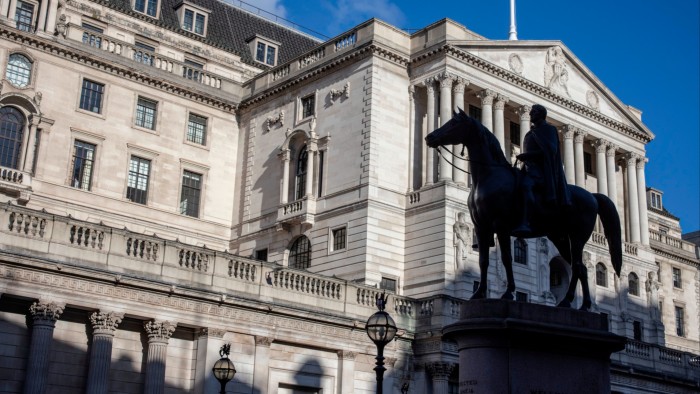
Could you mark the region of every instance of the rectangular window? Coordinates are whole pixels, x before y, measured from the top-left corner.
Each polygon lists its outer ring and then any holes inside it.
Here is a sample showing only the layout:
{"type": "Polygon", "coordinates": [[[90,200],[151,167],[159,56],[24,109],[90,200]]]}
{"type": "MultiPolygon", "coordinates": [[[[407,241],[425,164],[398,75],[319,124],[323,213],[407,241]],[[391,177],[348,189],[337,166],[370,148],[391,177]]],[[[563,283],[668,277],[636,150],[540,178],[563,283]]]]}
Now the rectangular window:
{"type": "Polygon", "coordinates": [[[205,16],[201,14],[196,14],[195,23],[195,28],[194,32],[197,34],[202,35],[204,34],[205,16]]]}
{"type": "Polygon", "coordinates": [[[157,13],[157,6],[158,0],[136,0],[134,4],[134,9],[139,12],[144,13],[152,17],[155,17],[157,13]]]}
{"type": "Polygon", "coordinates": [[[136,121],[135,119],[136,126],[146,128],[151,130],[155,130],[155,124],[157,104],[156,102],[140,97],[139,97],[137,102],[136,113],[136,121]]]}
{"type": "Polygon", "coordinates": [[[681,271],[679,268],[672,268],[672,274],[673,284],[674,288],[682,288],[681,271]]]}
{"type": "Polygon", "coordinates": [[[266,64],[273,66],[275,63],[275,58],[276,48],[268,45],[267,49],[266,64]]]}
{"type": "Polygon", "coordinates": [[[137,41],[134,46],[133,60],[137,62],[145,64],[150,66],[153,65],[153,59],[155,51],[154,47],[141,43],[137,41]]]}
{"type": "Polygon", "coordinates": [[[276,63],[276,57],[277,49],[275,46],[268,44],[264,42],[258,41],[256,47],[255,60],[273,67],[276,63]]]}
{"type": "Polygon", "coordinates": [[[520,126],[519,124],[514,122],[510,122],[510,139],[512,144],[518,146],[520,146],[521,134],[520,126]]]}
{"type": "Polygon", "coordinates": [[[391,291],[396,292],[397,284],[397,280],[388,278],[382,277],[379,288],[383,290],[387,290],[391,291]]]}
{"type": "Polygon", "coordinates": [[[472,105],[469,105],[469,116],[473,118],[474,118],[480,122],[481,122],[482,115],[482,111],[481,108],[476,107],[472,105]]]}
{"type": "Polygon", "coordinates": [[[324,156],[325,151],[323,150],[319,150],[318,154],[319,154],[318,162],[319,166],[318,177],[318,192],[317,190],[318,198],[322,196],[323,187],[324,169],[324,156]]]}
{"type": "Polygon", "coordinates": [[[515,297],[517,302],[528,302],[528,294],[524,292],[516,291],[515,297]]]}
{"type": "Polygon", "coordinates": [[[651,204],[652,208],[654,208],[660,210],[662,209],[662,203],[661,196],[659,193],[651,192],[651,204]]]}
{"type": "Polygon", "coordinates": [[[268,250],[266,247],[265,249],[257,250],[255,252],[255,259],[258,260],[263,261],[267,261],[268,255],[268,250]]]}
{"type": "Polygon", "coordinates": [[[588,174],[593,175],[592,158],[592,157],[591,153],[586,152],[585,151],[583,155],[584,163],[584,170],[586,174],[588,174]]]}
{"type": "Polygon", "coordinates": [[[633,333],[634,339],[638,341],[642,341],[642,323],[639,321],[634,321],[633,324],[633,333]]]}
{"type": "Polygon", "coordinates": [[[193,30],[194,12],[195,11],[189,10],[185,10],[184,15],[183,23],[182,27],[184,30],[191,31],[193,30]]]}
{"type": "Polygon", "coordinates": [[[143,204],[147,204],[147,195],[148,191],[151,161],[146,159],[135,156],[131,156],[129,168],[127,191],[127,198],[133,202],[143,204]]]}
{"type": "Polygon", "coordinates": [[[96,145],[76,140],[74,143],[71,179],[71,186],[77,188],[88,191],[91,189],[91,179],[94,165],[96,145]]]}
{"type": "Polygon", "coordinates": [[[191,79],[199,81],[201,74],[201,70],[203,70],[203,65],[199,63],[189,60],[185,60],[183,70],[183,78],[191,79]]]}
{"type": "Polygon", "coordinates": [[[684,337],[685,335],[684,324],[684,309],[681,307],[675,306],[675,311],[676,335],[679,336],[684,337]]]}
{"type": "Polygon", "coordinates": [[[93,25],[83,22],[82,26],[84,30],[82,38],[82,42],[87,45],[98,48],[101,48],[101,37],[95,33],[99,34],[103,34],[103,29],[93,25]]]}
{"type": "Polygon", "coordinates": [[[263,42],[259,42],[257,43],[256,52],[256,61],[263,63],[265,62],[265,50],[266,46],[263,42]]]}
{"type": "Polygon", "coordinates": [[[332,230],[332,251],[342,250],[346,248],[346,242],[347,238],[346,233],[346,228],[345,227],[332,230]]]}
{"type": "Polygon", "coordinates": [[[199,206],[200,204],[202,175],[185,170],[183,173],[180,206],[180,213],[192,217],[199,217],[199,206]]]}
{"type": "Polygon", "coordinates": [[[89,111],[96,113],[101,113],[102,107],[102,100],[104,92],[104,84],[99,83],[84,79],[83,81],[80,102],[80,108],[89,111]]]}
{"type": "Polygon", "coordinates": [[[206,145],[206,138],[207,118],[194,114],[190,114],[189,116],[187,134],[187,141],[202,145],[206,145]]]}
{"type": "Polygon", "coordinates": [[[195,11],[191,9],[185,9],[183,15],[182,25],[182,29],[200,35],[205,35],[206,19],[206,14],[195,11]]]}
{"type": "Polygon", "coordinates": [[[310,95],[301,99],[302,111],[302,119],[313,116],[315,113],[315,95],[310,95]]]}
{"type": "Polygon", "coordinates": [[[17,2],[15,19],[16,21],[16,28],[22,31],[29,32],[33,31],[33,19],[34,5],[28,2],[18,0],[17,2]]]}

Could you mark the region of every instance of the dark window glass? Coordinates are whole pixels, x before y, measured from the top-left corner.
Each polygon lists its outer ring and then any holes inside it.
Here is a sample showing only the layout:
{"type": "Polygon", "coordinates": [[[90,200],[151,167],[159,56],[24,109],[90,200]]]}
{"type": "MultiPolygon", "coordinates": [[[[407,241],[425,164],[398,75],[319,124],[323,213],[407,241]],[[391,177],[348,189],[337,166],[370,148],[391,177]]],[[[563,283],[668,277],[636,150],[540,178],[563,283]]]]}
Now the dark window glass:
{"type": "Polygon", "coordinates": [[[675,311],[676,335],[679,336],[684,337],[685,335],[684,324],[684,309],[681,307],[675,306],[675,311]]]}
{"type": "Polygon", "coordinates": [[[146,13],[146,14],[150,16],[155,17],[157,13],[157,8],[158,0],[148,0],[147,4],[148,6],[146,13]]]}
{"type": "Polygon", "coordinates": [[[598,263],[596,266],[596,285],[604,287],[607,287],[607,270],[606,266],[602,263],[598,263]]]}
{"type": "Polygon", "coordinates": [[[469,116],[478,120],[479,121],[481,121],[482,113],[482,112],[481,108],[476,107],[472,105],[469,105],[469,116]]]}
{"type": "Polygon", "coordinates": [[[83,33],[82,42],[87,45],[99,48],[101,47],[101,37],[95,33],[99,34],[103,34],[103,29],[87,23],[82,23],[82,26],[85,31],[83,33]]]}
{"type": "Polygon", "coordinates": [[[127,189],[127,198],[134,202],[146,205],[149,181],[151,161],[133,155],[130,160],[127,189]]]}
{"type": "Polygon", "coordinates": [[[306,186],[307,178],[306,180],[307,169],[308,151],[305,145],[300,152],[297,161],[295,183],[295,198],[296,200],[300,199],[304,197],[306,192],[306,186]]]}
{"type": "Polygon", "coordinates": [[[387,290],[391,291],[396,292],[397,284],[397,280],[388,278],[382,277],[381,281],[379,285],[379,288],[383,290],[387,290]]]}
{"type": "Polygon", "coordinates": [[[584,169],[585,173],[592,175],[593,175],[592,160],[592,156],[589,152],[584,152],[583,159],[584,157],[584,169]]]}
{"type": "Polygon", "coordinates": [[[268,46],[267,49],[266,64],[271,65],[269,66],[274,66],[275,62],[275,56],[276,50],[274,47],[270,46],[268,46]]]}
{"type": "Polygon", "coordinates": [[[145,10],[145,0],[135,0],[134,7],[135,10],[143,13],[145,10]]]}
{"type": "Polygon", "coordinates": [[[510,139],[512,144],[518,146],[520,146],[521,134],[520,124],[514,122],[510,122],[510,139]]]}
{"type": "Polygon", "coordinates": [[[193,30],[194,12],[191,10],[185,10],[184,14],[183,27],[184,30],[191,31],[193,30]]]}
{"type": "Polygon", "coordinates": [[[34,8],[33,4],[19,0],[17,2],[15,19],[17,29],[28,32],[31,32],[33,29],[32,24],[34,8]]]}
{"type": "Polygon", "coordinates": [[[268,250],[266,247],[265,249],[257,250],[255,252],[255,259],[263,261],[267,261],[268,255],[268,250]]]}
{"type": "Polygon", "coordinates": [[[153,130],[155,127],[155,123],[157,103],[156,102],[139,97],[137,102],[136,115],[136,126],[137,126],[153,130]]]}
{"type": "Polygon", "coordinates": [[[203,145],[206,145],[206,136],[207,118],[199,116],[194,114],[190,114],[188,122],[187,141],[188,141],[203,145]]]}
{"type": "Polygon", "coordinates": [[[19,169],[19,164],[20,152],[22,145],[25,123],[25,119],[23,115],[20,111],[13,107],[6,106],[0,109],[0,166],[15,169],[19,169]]]}
{"type": "Polygon", "coordinates": [[[333,241],[333,251],[341,250],[346,248],[346,228],[345,227],[341,228],[335,229],[332,231],[333,241]]]}
{"type": "Polygon", "coordinates": [[[639,280],[638,276],[634,273],[630,273],[628,277],[628,286],[629,294],[637,296],[639,296],[639,280]]]}
{"type": "Polygon", "coordinates": [[[290,249],[289,260],[289,267],[293,268],[302,269],[306,269],[310,267],[310,251],[311,247],[310,242],[308,238],[304,236],[301,236],[295,240],[290,249]]]}
{"type": "Polygon", "coordinates": [[[514,262],[521,264],[527,264],[527,252],[528,254],[527,242],[523,239],[519,238],[515,240],[514,251],[514,262]]]}
{"type": "Polygon", "coordinates": [[[679,268],[672,268],[672,274],[673,286],[676,288],[682,288],[681,271],[679,268]]]}
{"type": "Polygon", "coordinates": [[[259,42],[257,43],[256,54],[256,61],[263,62],[264,64],[265,58],[265,52],[266,46],[263,42],[259,42]]]}
{"type": "Polygon", "coordinates": [[[196,15],[195,22],[195,28],[194,32],[197,34],[203,35],[204,34],[205,16],[201,14],[197,13],[196,15]]]}
{"type": "Polygon", "coordinates": [[[516,291],[515,297],[517,302],[528,302],[528,294],[524,292],[516,291]]]}
{"type": "Polygon", "coordinates": [[[311,95],[306,97],[302,98],[301,102],[302,106],[302,118],[306,118],[314,115],[315,113],[315,95],[311,95]]]}
{"type": "Polygon", "coordinates": [[[183,77],[199,81],[201,74],[201,70],[203,70],[203,65],[199,63],[188,60],[184,60],[183,77]]]}
{"type": "Polygon", "coordinates": [[[634,321],[633,324],[633,336],[635,340],[641,341],[642,339],[642,323],[639,321],[634,321]]]}
{"type": "Polygon", "coordinates": [[[25,56],[20,54],[12,54],[9,58],[6,73],[6,79],[14,85],[18,87],[25,87],[30,83],[32,66],[32,62],[25,56]]]}
{"type": "Polygon", "coordinates": [[[84,190],[91,190],[91,180],[94,164],[96,145],[76,140],[74,143],[73,162],[72,166],[71,183],[72,187],[78,188],[84,190]]]}
{"type": "Polygon", "coordinates": [[[180,213],[188,216],[195,217],[199,217],[199,210],[201,194],[202,180],[202,175],[185,170],[183,174],[180,207],[180,213]]]}
{"type": "Polygon", "coordinates": [[[325,151],[322,150],[318,152],[319,156],[318,160],[319,160],[318,182],[318,197],[322,196],[323,187],[324,167],[324,161],[325,151]]]}
{"type": "Polygon", "coordinates": [[[151,46],[139,42],[135,42],[134,49],[133,59],[138,62],[148,65],[152,65],[155,51],[155,48],[151,46]]]}
{"type": "Polygon", "coordinates": [[[102,84],[85,79],[83,81],[81,96],[80,101],[80,108],[86,110],[97,113],[101,113],[102,100],[104,92],[104,84],[102,84]]]}

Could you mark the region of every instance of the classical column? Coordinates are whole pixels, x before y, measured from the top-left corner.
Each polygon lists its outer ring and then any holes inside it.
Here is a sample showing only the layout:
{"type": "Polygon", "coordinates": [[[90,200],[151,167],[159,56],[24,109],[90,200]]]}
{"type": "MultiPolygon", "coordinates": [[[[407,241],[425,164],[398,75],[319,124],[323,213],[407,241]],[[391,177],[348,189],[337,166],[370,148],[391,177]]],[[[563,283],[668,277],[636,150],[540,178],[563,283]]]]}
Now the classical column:
{"type": "Polygon", "coordinates": [[[29,307],[32,320],[32,329],[30,347],[28,355],[24,392],[26,394],[41,394],[45,393],[47,387],[49,364],[49,358],[54,328],[57,321],[65,308],[64,304],[39,300],[29,307]]]}
{"type": "Polygon", "coordinates": [[[481,122],[488,130],[493,131],[493,107],[492,109],[494,98],[496,97],[496,93],[493,91],[488,89],[484,89],[475,95],[481,100],[482,108],[482,117],[481,122]]]}
{"type": "Polygon", "coordinates": [[[263,392],[268,392],[269,386],[268,388],[269,371],[270,347],[274,338],[262,336],[255,336],[255,353],[253,377],[253,386],[263,392]]]}
{"type": "Polygon", "coordinates": [[[637,173],[636,172],[637,180],[639,212],[640,224],[640,242],[644,245],[649,245],[649,230],[646,193],[645,170],[644,172],[645,163],[649,160],[644,157],[640,157],[636,165],[637,173]]]}
{"type": "Polygon", "coordinates": [[[89,318],[93,328],[93,337],[90,355],[89,370],[86,389],[86,393],[96,394],[103,393],[107,393],[109,389],[109,374],[111,362],[112,349],[113,339],[118,325],[124,317],[123,313],[110,312],[106,313],[101,311],[93,313],[89,318]]]}
{"type": "Polygon", "coordinates": [[[638,196],[637,191],[638,193],[636,174],[636,163],[639,156],[633,153],[628,153],[625,157],[627,168],[627,182],[628,208],[629,218],[630,238],[631,242],[640,242],[640,229],[638,196]]]}
{"type": "Polygon", "coordinates": [[[607,142],[602,139],[598,139],[593,143],[596,153],[596,165],[597,187],[597,192],[608,196],[608,184],[606,166],[606,158],[607,142]]]}
{"type": "Polygon", "coordinates": [[[291,154],[290,149],[283,149],[278,156],[282,159],[283,165],[282,184],[280,194],[280,200],[281,204],[285,204],[288,202],[289,188],[289,180],[290,160],[291,154]]]}
{"type": "Polygon", "coordinates": [[[504,112],[505,105],[509,100],[509,98],[503,95],[499,94],[496,97],[496,101],[493,108],[494,109],[493,128],[493,132],[500,144],[504,155],[506,154],[505,145],[505,138],[504,123],[505,125],[504,112]]]}
{"type": "Polygon", "coordinates": [[[8,17],[9,20],[15,22],[17,4],[17,0],[10,0],[9,4],[8,17]]]}
{"type": "Polygon", "coordinates": [[[209,327],[207,328],[202,328],[197,331],[195,372],[193,393],[218,393],[220,390],[220,384],[214,378],[212,374],[212,368],[219,358],[219,351],[224,343],[223,338],[227,330],[209,327]]]}
{"type": "Polygon", "coordinates": [[[40,121],[40,117],[32,116],[30,119],[29,131],[26,140],[26,147],[25,151],[26,153],[23,158],[22,171],[27,172],[33,174],[34,170],[33,166],[36,149],[37,134],[38,130],[37,128],[40,121]]]}
{"type": "Polygon", "coordinates": [[[448,382],[449,378],[456,364],[444,362],[432,362],[426,364],[426,368],[432,379],[433,394],[449,394],[448,382]]]}
{"type": "MultiPolygon", "coordinates": [[[[437,128],[436,122],[435,103],[436,98],[435,95],[435,84],[434,86],[435,79],[429,78],[424,81],[427,91],[427,128],[426,133],[430,133],[437,128]]],[[[428,147],[426,157],[426,165],[424,185],[429,185],[434,183],[435,163],[435,150],[428,147]]]]}
{"type": "Polygon", "coordinates": [[[408,88],[409,100],[409,116],[408,139],[409,146],[408,153],[408,180],[407,191],[409,192],[413,191],[415,166],[416,166],[415,159],[414,145],[415,135],[415,112],[414,108],[415,104],[414,96],[415,92],[415,86],[411,84],[408,88]]]}
{"type": "Polygon", "coordinates": [[[167,357],[167,349],[168,341],[176,328],[176,323],[166,321],[153,320],[144,323],[144,328],[148,336],[148,345],[146,369],[145,379],[144,394],[162,394],[164,391],[165,369],[167,357]]]}
{"type": "MultiPolygon", "coordinates": [[[[447,73],[445,73],[440,76],[440,124],[441,126],[447,123],[452,117],[452,89],[453,77],[447,73]]],[[[453,157],[448,153],[439,160],[439,177],[440,181],[451,181],[453,170],[450,164],[447,160],[454,161],[453,157]]],[[[460,149],[452,146],[445,146],[444,149],[451,151],[460,149]]]]}
{"type": "Polygon", "coordinates": [[[530,121],[530,114],[531,106],[523,105],[516,109],[515,112],[519,117],[520,129],[520,138],[519,145],[521,148],[522,153],[524,143],[524,139],[526,134],[531,128],[530,121]]]}
{"type": "Polygon", "coordinates": [[[564,142],[564,163],[566,179],[568,183],[573,184],[575,183],[575,172],[574,149],[574,145],[573,141],[576,128],[571,125],[565,125],[562,129],[563,136],[564,142]]]}
{"type": "Polygon", "coordinates": [[[8,9],[10,1],[11,0],[0,0],[0,19],[6,19],[8,14],[8,9]]]}
{"type": "Polygon", "coordinates": [[[341,394],[354,394],[355,392],[354,382],[355,360],[357,354],[354,352],[342,350],[338,350],[337,353],[341,363],[341,394]]]}
{"type": "Polygon", "coordinates": [[[40,6],[39,14],[38,19],[38,24],[37,31],[41,32],[45,31],[46,18],[47,14],[48,4],[49,0],[42,0],[40,6]]]}
{"type": "Polygon", "coordinates": [[[50,1],[48,12],[48,16],[46,22],[46,32],[50,34],[54,34],[57,15],[57,12],[59,0],[47,0],[50,1]]]}
{"type": "Polygon", "coordinates": [[[314,175],[314,166],[316,153],[318,149],[317,144],[315,140],[310,140],[307,145],[308,154],[307,159],[307,173],[306,177],[305,194],[310,199],[313,195],[313,187],[315,178],[314,175]]]}
{"type": "Polygon", "coordinates": [[[574,146],[575,176],[575,184],[581,187],[585,187],[585,173],[584,158],[583,145],[584,139],[587,134],[584,130],[578,129],[575,132],[574,142],[574,146]]]}
{"type": "Polygon", "coordinates": [[[607,163],[606,166],[607,171],[608,191],[608,196],[613,202],[617,207],[617,192],[616,169],[616,164],[615,157],[617,146],[612,144],[608,144],[606,154],[606,159],[607,163]]]}
{"type": "Polygon", "coordinates": [[[470,82],[463,78],[459,77],[455,77],[453,87],[454,98],[453,107],[453,112],[459,112],[460,109],[464,111],[464,94],[466,87],[470,82]]]}
{"type": "MultiPolygon", "coordinates": [[[[456,112],[463,110],[464,102],[464,94],[465,88],[470,82],[462,78],[456,78],[453,86],[454,98],[454,106],[453,110],[456,112]]],[[[455,182],[466,186],[468,182],[468,162],[465,160],[454,160],[453,163],[459,168],[453,170],[453,179],[455,182]]],[[[454,152],[459,155],[461,154],[461,147],[455,145],[454,152]]],[[[458,156],[462,159],[466,159],[466,157],[458,156]]]]}

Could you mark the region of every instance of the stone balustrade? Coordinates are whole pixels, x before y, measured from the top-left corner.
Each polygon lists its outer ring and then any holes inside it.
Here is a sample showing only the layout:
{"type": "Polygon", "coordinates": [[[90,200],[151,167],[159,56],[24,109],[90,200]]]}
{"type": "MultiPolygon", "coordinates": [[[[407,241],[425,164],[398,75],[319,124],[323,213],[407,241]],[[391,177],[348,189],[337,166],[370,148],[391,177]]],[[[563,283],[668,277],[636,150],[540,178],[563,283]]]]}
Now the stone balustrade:
{"type": "Polygon", "coordinates": [[[632,368],[647,369],[659,371],[680,377],[697,381],[700,377],[700,363],[698,355],[680,351],[657,345],[634,340],[628,339],[623,351],[615,353],[610,357],[614,365],[617,362],[632,368]]]}
{"type": "Polygon", "coordinates": [[[303,199],[296,200],[292,202],[280,205],[278,211],[278,217],[276,221],[294,223],[304,223],[313,224],[316,211],[316,200],[313,198],[301,198],[303,199]]]}
{"type": "Polygon", "coordinates": [[[679,238],[670,236],[664,233],[654,230],[649,230],[650,240],[662,243],[676,249],[680,249],[689,252],[694,253],[695,249],[695,245],[689,242],[687,242],[679,238]]]}
{"type": "Polygon", "coordinates": [[[638,255],[638,247],[636,244],[628,242],[624,242],[624,253],[636,256],[638,255]]]}
{"type": "Polygon", "coordinates": [[[0,189],[3,193],[17,198],[21,202],[25,202],[29,200],[31,193],[32,178],[30,173],[6,167],[0,166],[0,189]]]}

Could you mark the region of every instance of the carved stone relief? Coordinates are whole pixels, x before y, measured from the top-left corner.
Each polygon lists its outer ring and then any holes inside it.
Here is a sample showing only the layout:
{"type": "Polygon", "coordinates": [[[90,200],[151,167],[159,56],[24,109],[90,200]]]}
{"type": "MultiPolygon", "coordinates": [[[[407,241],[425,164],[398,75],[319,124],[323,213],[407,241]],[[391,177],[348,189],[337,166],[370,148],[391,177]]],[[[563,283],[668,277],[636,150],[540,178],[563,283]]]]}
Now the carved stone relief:
{"type": "Polygon", "coordinates": [[[599,101],[600,101],[597,93],[592,90],[588,90],[586,94],[586,100],[589,107],[597,111],[600,111],[599,101]]]}
{"type": "Polygon", "coordinates": [[[522,75],[523,70],[524,66],[522,60],[519,55],[515,54],[511,54],[509,57],[509,66],[510,70],[519,75],[522,75]]]}
{"type": "Polygon", "coordinates": [[[568,85],[569,73],[566,62],[566,59],[562,49],[558,46],[555,46],[548,49],[545,57],[544,76],[544,82],[546,87],[552,91],[565,94],[567,98],[571,96],[568,91],[568,85]]]}

